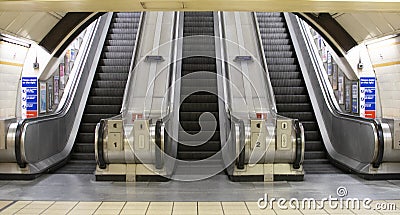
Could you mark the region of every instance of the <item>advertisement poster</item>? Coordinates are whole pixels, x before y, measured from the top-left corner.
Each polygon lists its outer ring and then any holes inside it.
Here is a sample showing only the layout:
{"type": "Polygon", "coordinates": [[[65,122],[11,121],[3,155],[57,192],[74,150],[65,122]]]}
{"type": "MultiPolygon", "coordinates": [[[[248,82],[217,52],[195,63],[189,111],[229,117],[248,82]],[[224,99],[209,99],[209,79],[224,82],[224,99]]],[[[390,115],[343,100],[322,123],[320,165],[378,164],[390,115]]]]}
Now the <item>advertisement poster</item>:
{"type": "Polygon", "coordinates": [[[376,87],[375,77],[360,77],[360,114],[362,117],[371,118],[375,118],[376,116],[376,87]]]}
{"type": "Polygon", "coordinates": [[[332,88],[335,90],[339,89],[338,88],[338,66],[337,64],[333,64],[333,68],[332,81],[332,88]]]}
{"type": "Polygon", "coordinates": [[[59,68],[59,89],[64,89],[65,85],[65,76],[64,63],[60,63],[59,68]]]}
{"type": "Polygon", "coordinates": [[[339,104],[344,104],[344,77],[341,73],[339,76],[338,74],[338,96],[339,104]]]}
{"type": "Polygon", "coordinates": [[[40,91],[39,89],[40,95],[40,113],[46,113],[47,109],[47,103],[46,105],[47,96],[47,92],[46,94],[47,88],[47,86],[45,82],[40,82],[39,84],[40,88],[39,86],[40,91]]]}
{"type": "Polygon", "coordinates": [[[22,118],[34,118],[38,116],[38,82],[37,77],[22,77],[21,86],[21,104],[22,118]]]}
{"type": "Polygon", "coordinates": [[[347,79],[346,78],[345,89],[345,110],[348,112],[352,111],[351,110],[351,85],[347,79]]]}
{"type": "Polygon", "coordinates": [[[333,71],[332,66],[332,60],[331,55],[328,51],[327,54],[327,73],[330,77],[331,76],[333,71]]]}
{"type": "Polygon", "coordinates": [[[47,107],[48,112],[52,112],[53,110],[53,92],[54,94],[53,87],[53,82],[51,79],[49,82],[48,80],[47,87],[47,107]]]}
{"type": "Polygon", "coordinates": [[[58,76],[54,76],[53,79],[53,86],[54,94],[53,92],[54,99],[53,101],[54,105],[58,105],[59,103],[59,78],[58,76]]]}
{"type": "Polygon", "coordinates": [[[359,82],[356,81],[352,82],[352,112],[354,113],[358,113],[358,94],[359,90],[358,87],[358,83],[359,82]]]}

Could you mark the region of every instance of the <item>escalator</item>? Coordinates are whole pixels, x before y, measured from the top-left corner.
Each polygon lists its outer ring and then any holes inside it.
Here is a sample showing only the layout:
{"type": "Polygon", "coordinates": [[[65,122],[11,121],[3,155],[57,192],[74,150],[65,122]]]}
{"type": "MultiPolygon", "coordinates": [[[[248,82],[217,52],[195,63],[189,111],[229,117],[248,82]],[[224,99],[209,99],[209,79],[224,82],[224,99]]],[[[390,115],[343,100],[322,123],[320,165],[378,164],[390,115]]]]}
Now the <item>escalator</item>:
{"type": "Polygon", "coordinates": [[[65,174],[92,174],[96,167],[94,148],[95,130],[96,124],[102,119],[108,118],[120,114],[125,87],[129,72],[139,25],[141,13],[114,13],[110,25],[103,48],[89,95],[75,142],[73,150],[66,165],[56,171],[56,173],[65,174]]]}
{"type": "MultiPolygon", "coordinates": [[[[183,43],[183,55],[181,75],[182,76],[181,91],[181,103],[179,117],[182,128],[179,132],[178,159],[183,160],[202,160],[210,157],[214,155],[219,151],[221,146],[219,130],[218,110],[217,81],[216,61],[215,59],[214,22],[213,12],[184,12],[183,43]],[[207,126],[201,128],[199,123],[200,115],[206,112],[212,113],[216,120],[216,128],[207,126]],[[207,139],[201,138],[194,139],[182,134],[186,132],[191,135],[197,134],[201,131],[211,138],[207,139]],[[202,74],[198,73],[203,71],[208,73],[202,74]]],[[[211,118],[204,119],[204,124],[210,123],[211,118]]]]}
{"type": "Polygon", "coordinates": [[[327,158],[327,154],[315,116],[314,112],[294,48],[283,13],[256,13],[269,74],[275,97],[277,110],[280,115],[299,120],[303,124],[305,131],[305,155],[304,166],[305,172],[309,174],[334,173],[341,173],[341,171],[332,166],[327,158]]]}

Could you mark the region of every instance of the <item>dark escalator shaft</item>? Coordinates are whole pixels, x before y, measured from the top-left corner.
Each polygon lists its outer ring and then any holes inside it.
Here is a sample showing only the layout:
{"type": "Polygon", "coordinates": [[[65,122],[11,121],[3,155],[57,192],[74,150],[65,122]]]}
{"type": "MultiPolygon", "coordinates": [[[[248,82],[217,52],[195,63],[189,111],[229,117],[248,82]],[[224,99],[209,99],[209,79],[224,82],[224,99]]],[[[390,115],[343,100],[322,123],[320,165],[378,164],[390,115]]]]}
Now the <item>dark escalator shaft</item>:
{"type": "Polygon", "coordinates": [[[183,45],[182,76],[181,93],[180,122],[183,129],[179,135],[179,142],[184,144],[178,144],[178,159],[185,160],[199,160],[207,158],[217,153],[220,149],[220,140],[218,120],[218,97],[213,92],[217,92],[217,82],[215,52],[214,31],[214,20],[212,12],[184,12],[184,26],[183,30],[184,40],[183,45]],[[200,131],[199,116],[206,112],[212,113],[217,121],[217,126],[216,130],[201,130],[212,135],[211,139],[207,140],[198,139],[194,140],[186,139],[182,133],[196,134],[200,131]],[[192,91],[189,89],[195,89],[195,93],[184,93],[192,91]],[[203,71],[210,72],[206,74],[198,74],[203,71]],[[194,141],[199,146],[195,146],[191,145],[194,141]],[[205,36],[207,37],[189,37],[192,36],[205,36]],[[196,75],[192,76],[194,72],[196,75]]]}
{"type": "Polygon", "coordinates": [[[73,150],[70,156],[70,159],[66,165],[57,171],[57,173],[82,174],[90,174],[94,172],[96,166],[94,150],[95,126],[100,120],[118,115],[120,112],[125,88],[130,66],[132,59],[134,47],[140,19],[140,13],[114,13],[110,25],[97,68],[83,115],[73,150]]]}
{"type": "Polygon", "coordinates": [[[262,41],[268,69],[276,101],[277,109],[279,114],[291,118],[298,119],[304,125],[306,142],[305,151],[305,157],[304,166],[306,173],[334,173],[339,171],[329,164],[319,129],[308,93],[290,36],[283,13],[257,13],[257,17],[262,41]]]}

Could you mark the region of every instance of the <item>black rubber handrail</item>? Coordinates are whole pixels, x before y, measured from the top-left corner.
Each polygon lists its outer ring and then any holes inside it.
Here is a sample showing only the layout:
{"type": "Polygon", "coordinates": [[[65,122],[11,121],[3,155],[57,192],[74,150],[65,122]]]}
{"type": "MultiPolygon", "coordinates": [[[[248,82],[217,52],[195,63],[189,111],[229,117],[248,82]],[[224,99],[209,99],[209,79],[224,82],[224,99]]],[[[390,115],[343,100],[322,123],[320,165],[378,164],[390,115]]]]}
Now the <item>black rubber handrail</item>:
{"type": "Polygon", "coordinates": [[[293,168],[295,169],[299,169],[301,165],[302,151],[302,136],[300,127],[300,123],[299,120],[295,120],[294,123],[296,135],[296,152],[295,159],[293,164],[293,168]]]}
{"type": "Polygon", "coordinates": [[[26,162],[22,159],[21,148],[21,137],[23,126],[23,121],[21,121],[17,123],[17,127],[15,133],[15,155],[17,163],[20,168],[25,168],[26,166],[26,162]]]}
{"type": "Polygon", "coordinates": [[[239,123],[239,144],[240,142],[239,147],[240,151],[237,162],[237,168],[240,169],[244,169],[245,157],[245,126],[243,120],[240,120],[239,123]]]}
{"type": "Polygon", "coordinates": [[[377,122],[379,121],[374,120],[375,127],[377,128],[378,144],[378,154],[376,159],[372,162],[374,168],[379,168],[383,160],[384,150],[384,134],[381,123],[377,122]]]}
{"type": "Polygon", "coordinates": [[[104,159],[104,143],[103,139],[104,137],[105,121],[103,118],[99,123],[99,128],[97,134],[97,149],[98,153],[97,154],[97,163],[100,169],[105,169],[106,167],[106,163],[104,159]]]}
{"type": "Polygon", "coordinates": [[[163,167],[161,143],[161,136],[162,120],[160,119],[158,120],[157,121],[155,127],[155,145],[156,143],[155,152],[155,168],[158,169],[162,169],[163,167]]]}

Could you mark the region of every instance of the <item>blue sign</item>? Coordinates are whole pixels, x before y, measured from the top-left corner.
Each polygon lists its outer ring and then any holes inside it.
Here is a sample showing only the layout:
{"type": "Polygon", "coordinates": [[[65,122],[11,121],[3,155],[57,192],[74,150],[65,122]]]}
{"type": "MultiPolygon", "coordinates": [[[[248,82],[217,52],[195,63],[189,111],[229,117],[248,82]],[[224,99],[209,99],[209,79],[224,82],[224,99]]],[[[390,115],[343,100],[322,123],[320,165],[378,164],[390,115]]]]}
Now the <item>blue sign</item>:
{"type": "Polygon", "coordinates": [[[360,77],[360,102],[361,116],[369,118],[375,118],[376,116],[376,81],[375,77],[360,77]]]}
{"type": "Polygon", "coordinates": [[[375,78],[373,77],[361,77],[360,80],[360,87],[371,88],[375,88],[375,78]]]}
{"type": "Polygon", "coordinates": [[[21,103],[22,117],[25,118],[30,118],[37,117],[38,103],[38,79],[35,77],[22,77],[21,82],[21,103]]]}

